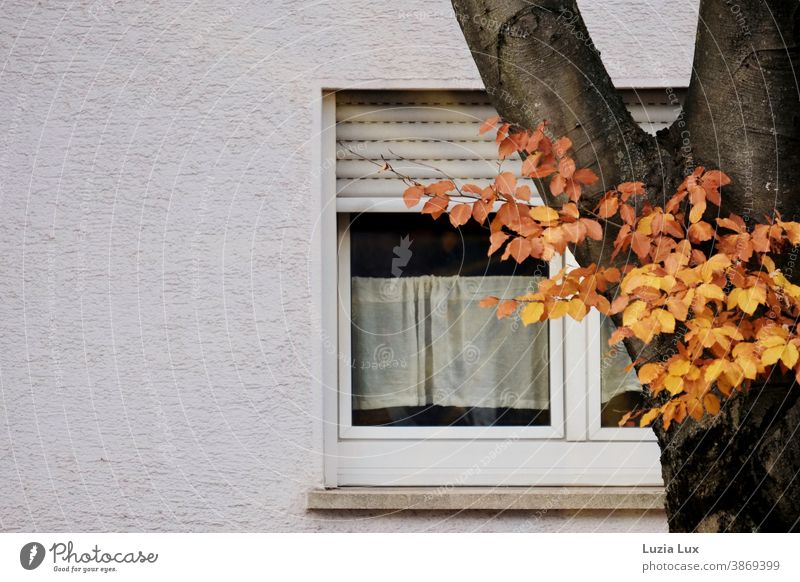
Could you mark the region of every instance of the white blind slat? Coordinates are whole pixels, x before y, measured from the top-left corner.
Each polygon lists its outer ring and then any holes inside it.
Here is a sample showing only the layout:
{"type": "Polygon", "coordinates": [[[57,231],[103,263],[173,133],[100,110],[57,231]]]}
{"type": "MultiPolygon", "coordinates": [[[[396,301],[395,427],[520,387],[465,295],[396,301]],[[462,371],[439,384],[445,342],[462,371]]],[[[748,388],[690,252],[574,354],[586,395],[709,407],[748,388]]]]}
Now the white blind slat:
{"type": "MultiPolygon", "coordinates": [[[[461,181],[488,185],[498,173],[497,152],[493,132],[480,137],[478,130],[483,120],[495,114],[485,93],[480,91],[363,91],[341,91],[336,95],[337,179],[337,196],[345,198],[358,197],[400,197],[407,185],[368,161],[389,160],[395,169],[412,178],[424,180],[444,178],[443,173],[461,181]],[[442,172],[420,164],[414,161],[433,166],[442,172]]],[[[677,118],[684,92],[665,90],[622,91],[622,97],[632,116],[646,131],[653,133],[668,126],[677,118]]],[[[501,169],[519,174],[522,163],[517,159],[504,161],[501,169]]]]}

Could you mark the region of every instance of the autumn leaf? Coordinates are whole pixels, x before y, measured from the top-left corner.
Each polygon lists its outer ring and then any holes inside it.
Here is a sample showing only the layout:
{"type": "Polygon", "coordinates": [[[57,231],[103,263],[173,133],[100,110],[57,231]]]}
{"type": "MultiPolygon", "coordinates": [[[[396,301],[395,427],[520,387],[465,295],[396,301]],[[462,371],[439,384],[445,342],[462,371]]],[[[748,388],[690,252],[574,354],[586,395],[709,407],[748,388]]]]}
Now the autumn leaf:
{"type": "Polygon", "coordinates": [[[492,208],[491,203],[486,203],[480,200],[477,201],[472,204],[472,216],[478,223],[483,224],[487,219],[492,208]]]}
{"type": "Polygon", "coordinates": [[[635,302],[627,306],[623,314],[623,326],[629,327],[642,318],[647,310],[647,304],[643,301],[635,301],[635,302]]]}
{"type": "Polygon", "coordinates": [[[627,202],[630,197],[642,195],[645,193],[645,185],[641,182],[626,182],[618,185],[617,190],[621,193],[623,202],[627,202]]]}
{"type": "Polygon", "coordinates": [[[700,221],[690,226],[687,233],[690,241],[696,243],[707,241],[713,237],[714,231],[712,226],[708,223],[704,221],[700,221]]]}
{"type": "Polygon", "coordinates": [[[520,316],[522,321],[525,326],[539,322],[544,311],[544,304],[540,302],[530,302],[521,310],[520,316]]]}
{"type": "Polygon", "coordinates": [[[588,308],[584,302],[579,299],[573,299],[569,302],[568,311],[569,315],[575,320],[579,322],[582,321],[588,312],[588,308]]]}
{"type": "Polygon", "coordinates": [[[502,260],[506,259],[510,256],[514,258],[517,263],[521,263],[530,256],[531,248],[531,244],[529,240],[521,237],[517,237],[509,243],[503,256],[502,255],[502,260]]]}
{"type": "Polygon", "coordinates": [[[472,206],[469,204],[464,203],[454,206],[449,213],[450,223],[456,228],[468,222],[472,214],[472,206]]]}
{"type": "Polygon", "coordinates": [[[659,376],[662,374],[663,370],[660,364],[649,363],[642,366],[638,372],[639,381],[643,384],[649,384],[659,376]]]}
{"type": "Polygon", "coordinates": [[[597,221],[590,219],[585,218],[581,218],[580,222],[585,226],[586,230],[587,237],[593,240],[597,240],[598,241],[603,239],[603,230],[601,226],[597,221]]]}
{"type": "Polygon", "coordinates": [[[403,199],[407,208],[411,208],[419,203],[423,195],[425,190],[422,186],[415,185],[408,188],[404,191],[403,195],[403,199]]]}
{"type": "Polygon", "coordinates": [[[543,223],[549,223],[558,221],[559,215],[555,209],[547,206],[535,206],[528,212],[533,219],[543,223]]]}
{"type": "Polygon", "coordinates": [[[490,237],[490,247],[488,251],[489,257],[502,247],[502,246],[510,236],[509,234],[500,231],[493,233],[490,237]]]}
{"type": "Polygon", "coordinates": [[[516,311],[518,304],[517,300],[505,300],[498,305],[497,312],[497,318],[502,319],[511,315],[516,311]]]}
{"type": "Polygon", "coordinates": [[[421,211],[422,214],[430,214],[434,219],[438,219],[446,210],[449,203],[449,199],[444,197],[437,196],[428,200],[423,207],[421,211]]]}
{"type": "Polygon", "coordinates": [[[713,416],[718,414],[720,410],[720,402],[718,397],[714,394],[708,393],[703,398],[703,403],[708,413],[713,416]]]}
{"type": "Polygon", "coordinates": [[[558,174],[551,179],[550,184],[550,191],[553,196],[558,196],[565,192],[566,181],[562,175],[558,174]]]}
{"type": "Polygon", "coordinates": [[[479,301],[479,306],[482,308],[486,308],[494,306],[499,303],[499,299],[494,296],[489,296],[479,301]]]}
{"type": "Polygon", "coordinates": [[[613,195],[607,195],[599,202],[597,213],[600,218],[608,218],[616,214],[619,207],[619,199],[613,195]]]}
{"type": "Polygon", "coordinates": [[[481,125],[479,129],[479,134],[481,135],[495,128],[500,120],[500,116],[493,116],[486,119],[481,125]]]}
{"type": "Polygon", "coordinates": [[[576,170],[576,166],[574,160],[568,156],[564,156],[559,162],[559,173],[563,178],[568,180],[572,178],[576,170]]]}
{"type": "Polygon", "coordinates": [[[434,196],[441,196],[455,189],[455,185],[452,181],[448,180],[443,180],[445,181],[440,181],[425,187],[425,193],[434,196]]]}
{"type": "Polygon", "coordinates": [[[586,185],[591,185],[597,182],[599,178],[591,169],[585,168],[580,169],[576,170],[572,176],[572,179],[581,184],[586,185]]]}
{"type": "Polygon", "coordinates": [[[643,414],[640,420],[639,426],[644,427],[649,426],[652,422],[661,412],[660,408],[655,408],[648,411],[643,414]]]}
{"type": "Polygon", "coordinates": [[[505,172],[498,175],[495,180],[495,186],[498,192],[512,196],[515,192],[517,180],[515,175],[509,172],[505,172]]]}

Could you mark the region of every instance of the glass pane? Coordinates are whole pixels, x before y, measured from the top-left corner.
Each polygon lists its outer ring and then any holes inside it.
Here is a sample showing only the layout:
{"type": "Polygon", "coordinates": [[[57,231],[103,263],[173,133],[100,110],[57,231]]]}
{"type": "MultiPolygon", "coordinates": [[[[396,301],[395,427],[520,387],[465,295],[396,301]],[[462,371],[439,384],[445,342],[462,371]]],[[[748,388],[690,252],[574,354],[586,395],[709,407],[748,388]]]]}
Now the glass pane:
{"type": "MultiPolygon", "coordinates": [[[[643,406],[643,397],[642,387],[634,371],[625,369],[631,366],[631,359],[622,342],[609,347],[608,341],[615,328],[612,320],[601,316],[601,427],[618,427],[621,419],[624,414],[636,408],[643,406]]],[[[628,422],[625,427],[636,427],[635,422],[628,422]]]]}
{"type": "Polygon", "coordinates": [[[550,424],[549,347],[547,323],[523,327],[517,318],[497,320],[494,309],[483,309],[477,304],[485,296],[513,297],[536,289],[538,279],[548,276],[548,264],[531,260],[522,266],[487,255],[489,231],[473,222],[455,230],[444,217],[436,221],[427,216],[410,213],[367,213],[351,217],[350,231],[351,263],[351,291],[352,405],[354,425],[409,426],[521,426],[550,424]]]}

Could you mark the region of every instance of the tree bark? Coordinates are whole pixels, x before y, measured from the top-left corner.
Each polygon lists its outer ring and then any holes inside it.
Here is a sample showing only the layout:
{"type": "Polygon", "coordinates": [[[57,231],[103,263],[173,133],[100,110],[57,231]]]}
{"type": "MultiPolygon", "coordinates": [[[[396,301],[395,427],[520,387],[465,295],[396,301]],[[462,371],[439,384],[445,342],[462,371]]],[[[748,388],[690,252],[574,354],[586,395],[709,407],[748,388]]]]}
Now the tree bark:
{"type": "MultiPolygon", "coordinates": [[[[602,178],[595,194],[582,202],[592,208],[604,191],[624,181],[644,181],[651,201],[663,203],[683,177],[700,165],[725,171],[734,181],[723,193],[723,217],[733,210],[747,221],[760,222],[778,210],[787,221],[800,219],[800,197],[794,193],[800,180],[800,3],[778,0],[701,0],[693,72],[682,117],[670,128],[653,137],[641,130],[632,120],[605,69],[573,0],[542,0],[534,5],[524,0],[453,0],[453,8],[492,102],[503,118],[528,129],[548,120],[554,134],[572,138],[577,166],[591,168],[602,178]]],[[[667,495],[666,507],[671,531],[797,531],[800,522],[800,388],[772,381],[726,402],[720,414],[697,422],[689,419],[666,432],[656,428],[667,495]]],[[[574,250],[578,263],[608,265],[615,232],[610,228],[605,241],[584,244],[574,250]]],[[[641,344],[625,342],[632,357],[644,360],[675,347],[669,340],[644,349],[641,344]]],[[[798,282],[800,271],[793,272],[797,249],[783,259],[784,274],[798,282]]],[[[558,204],[545,189],[540,189],[548,203],[558,204]]]]}

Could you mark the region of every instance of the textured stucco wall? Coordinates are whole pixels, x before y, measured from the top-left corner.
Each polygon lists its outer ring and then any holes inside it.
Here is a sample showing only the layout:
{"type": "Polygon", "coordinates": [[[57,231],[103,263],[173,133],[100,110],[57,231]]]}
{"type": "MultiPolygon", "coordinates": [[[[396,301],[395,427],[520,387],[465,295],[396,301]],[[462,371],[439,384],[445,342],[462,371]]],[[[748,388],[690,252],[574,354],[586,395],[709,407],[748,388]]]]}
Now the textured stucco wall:
{"type": "MultiPolygon", "coordinates": [[[[310,239],[319,210],[319,194],[310,186],[319,87],[359,86],[374,81],[413,86],[476,87],[479,79],[445,0],[402,2],[83,1],[69,2],[4,1],[0,15],[0,373],[0,530],[166,530],[199,531],[310,530],[463,531],[664,530],[664,515],[596,512],[577,514],[416,513],[382,516],[376,513],[306,513],[304,492],[321,482],[320,435],[311,378],[318,374],[318,324],[312,310],[310,239]]],[[[696,11],[695,1],[657,2],[595,0],[582,2],[595,41],[619,85],[683,84],[688,80],[696,11]]]]}

